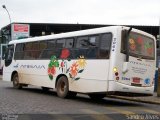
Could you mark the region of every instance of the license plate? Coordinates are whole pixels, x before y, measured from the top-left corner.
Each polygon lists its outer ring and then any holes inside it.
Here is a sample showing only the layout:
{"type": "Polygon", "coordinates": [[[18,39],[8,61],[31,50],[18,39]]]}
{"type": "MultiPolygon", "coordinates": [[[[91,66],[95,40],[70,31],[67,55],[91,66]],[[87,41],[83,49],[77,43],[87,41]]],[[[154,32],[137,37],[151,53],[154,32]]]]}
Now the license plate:
{"type": "Polygon", "coordinates": [[[140,81],[141,79],[137,77],[133,77],[132,79],[133,81],[131,82],[136,83],[140,83],[140,81]]]}

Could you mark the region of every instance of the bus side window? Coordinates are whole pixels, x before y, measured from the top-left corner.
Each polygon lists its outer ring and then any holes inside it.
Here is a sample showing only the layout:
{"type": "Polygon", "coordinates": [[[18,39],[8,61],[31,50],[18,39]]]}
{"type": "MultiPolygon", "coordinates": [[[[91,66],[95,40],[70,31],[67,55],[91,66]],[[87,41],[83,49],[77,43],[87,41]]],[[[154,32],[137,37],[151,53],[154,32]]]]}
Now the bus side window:
{"type": "Polygon", "coordinates": [[[87,58],[93,59],[97,58],[98,48],[99,35],[95,35],[93,36],[89,36],[89,42],[88,40],[89,48],[87,54],[87,58]]]}
{"type": "Polygon", "coordinates": [[[16,60],[20,60],[24,58],[24,43],[18,43],[20,44],[16,44],[16,46],[14,58],[16,60]]]}
{"type": "Polygon", "coordinates": [[[88,59],[93,59],[97,58],[98,45],[99,35],[90,35],[92,36],[88,36],[78,37],[77,40],[76,49],[77,47],[76,54],[76,58],[80,56],[83,56],[88,59]]]}
{"type": "Polygon", "coordinates": [[[74,51],[74,56],[75,58],[79,58],[80,56],[84,56],[86,58],[87,57],[88,45],[88,36],[83,36],[81,37],[77,37],[76,49],[74,51]]]}
{"type": "Polygon", "coordinates": [[[55,52],[55,47],[56,45],[55,40],[50,40],[46,41],[41,41],[40,44],[40,53],[41,51],[39,58],[42,59],[50,59],[53,54],[54,56],[55,52]]]}
{"type": "Polygon", "coordinates": [[[57,58],[61,58],[61,56],[63,48],[65,48],[65,39],[58,39],[56,42],[56,54],[57,58]]]}
{"type": "Polygon", "coordinates": [[[32,53],[31,55],[32,51],[31,53],[32,47],[32,43],[30,42],[26,43],[25,42],[24,51],[24,59],[33,59],[32,57],[32,53]]]}
{"type": "Polygon", "coordinates": [[[109,59],[111,44],[112,38],[112,34],[110,33],[104,33],[106,34],[102,34],[101,37],[100,44],[99,57],[101,59],[109,59]]]}
{"type": "Polygon", "coordinates": [[[66,41],[65,48],[73,48],[74,44],[74,39],[72,38],[67,38],[66,41]]]}
{"type": "MultiPolygon", "coordinates": [[[[66,38],[65,48],[67,48],[69,53],[69,56],[66,58],[71,58],[69,59],[74,58],[74,48],[73,50],[74,44],[74,38],[66,38]]],[[[61,52],[61,54],[62,54],[62,53],[61,52]]]]}
{"type": "Polygon", "coordinates": [[[37,42],[33,42],[32,47],[32,58],[35,59],[39,58],[40,54],[39,43],[37,40],[37,42]]]}

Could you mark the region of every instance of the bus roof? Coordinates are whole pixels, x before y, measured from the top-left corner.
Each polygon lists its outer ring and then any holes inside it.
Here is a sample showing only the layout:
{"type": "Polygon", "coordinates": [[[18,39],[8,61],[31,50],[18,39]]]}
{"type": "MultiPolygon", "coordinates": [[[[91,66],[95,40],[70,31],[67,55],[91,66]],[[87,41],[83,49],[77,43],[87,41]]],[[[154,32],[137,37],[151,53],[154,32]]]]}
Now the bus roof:
{"type": "MultiPolygon", "coordinates": [[[[99,33],[112,32],[112,31],[117,29],[118,28],[129,29],[129,27],[121,26],[108,26],[110,27],[105,27],[90,29],[77,31],[62,33],[50,35],[36,37],[30,38],[21,39],[17,40],[13,40],[8,43],[11,44],[20,43],[31,42],[38,41],[49,40],[54,39],[65,38],[77,36],[79,36],[88,35],[93,34],[91,35],[99,33]]],[[[150,36],[150,37],[154,37],[149,34],[145,32],[138,30],[139,32],[143,33],[142,32],[150,36]]],[[[137,30],[138,29],[131,29],[133,30],[137,30]]]]}

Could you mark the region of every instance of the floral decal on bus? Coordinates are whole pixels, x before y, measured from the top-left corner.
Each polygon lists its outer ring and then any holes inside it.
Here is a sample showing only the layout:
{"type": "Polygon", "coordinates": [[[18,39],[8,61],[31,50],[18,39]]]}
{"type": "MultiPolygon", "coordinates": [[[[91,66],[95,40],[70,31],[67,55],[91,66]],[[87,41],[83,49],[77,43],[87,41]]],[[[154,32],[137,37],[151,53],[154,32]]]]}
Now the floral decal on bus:
{"type": "Polygon", "coordinates": [[[73,62],[69,67],[67,63],[70,62],[71,62],[71,60],[67,58],[70,56],[70,51],[68,49],[64,48],[61,52],[60,59],[61,57],[61,61],[58,61],[57,57],[55,55],[51,56],[50,63],[49,61],[48,68],[48,75],[51,81],[52,79],[53,81],[53,77],[56,75],[57,69],[58,67],[59,69],[57,70],[61,70],[61,73],[66,74],[68,74],[70,78],[72,78],[74,80],[78,80],[81,78],[78,75],[78,74],[83,72],[86,65],[86,61],[84,57],[85,56],[79,56],[78,60],[73,62]]]}
{"type": "Polygon", "coordinates": [[[145,57],[154,58],[154,40],[148,37],[147,37],[133,33],[130,35],[129,42],[129,48],[130,52],[136,55],[141,55],[139,56],[145,57]]]}
{"type": "Polygon", "coordinates": [[[59,67],[59,63],[56,57],[57,56],[52,56],[50,60],[50,63],[48,65],[48,75],[51,81],[53,78],[53,77],[56,73],[56,67],[59,67]]]}

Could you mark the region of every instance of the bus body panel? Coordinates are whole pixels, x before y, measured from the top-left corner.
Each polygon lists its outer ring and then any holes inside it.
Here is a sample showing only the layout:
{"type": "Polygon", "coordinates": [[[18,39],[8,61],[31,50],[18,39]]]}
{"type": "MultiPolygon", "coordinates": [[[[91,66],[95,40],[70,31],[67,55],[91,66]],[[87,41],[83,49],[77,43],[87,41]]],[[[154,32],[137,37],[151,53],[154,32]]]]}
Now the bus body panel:
{"type": "MultiPolygon", "coordinates": [[[[129,27],[109,27],[92,30],[87,30],[62,34],[36,38],[31,38],[22,40],[22,43],[36,41],[41,41],[71,37],[90,35],[105,33],[112,33],[112,38],[110,50],[110,54],[109,59],[88,59],[83,56],[83,54],[77,58],[71,59],[72,60],[64,59],[55,59],[58,56],[52,55],[50,60],[13,60],[10,66],[4,68],[3,76],[3,80],[7,80],[7,81],[11,80],[11,76],[14,71],[18,72],[20,83],[28,84],[52,88],[55,88],[57,78],[62,75],[67,76],[69,83],[69,90],[72,91],[84,93],[98,93],[117,92],[115,91],[123,92],[138,93],[153,94],[153,84],[155,68],[155,59],[152,60],[140,59],[140,61],[138,57],[129,56],[129,60],[130,61],[126,62],[126,54],[122,53],[121,50],[122,43],[121,38],[122,40],[122,34],[121,34],[124,29],[128,30],[129,27]],[[127,66],[127,70],[125,73],[123,69],[127,66]],[[146,82],[147,86],[144,82],[146,82]]],[[[138,30],[133,29],[132,31],[148,36],[152,38],[154,37],[138,30]]],[[[14,40],[9,44],[14,44],[21,43],[21,41],[14,40]]]]}
{"type": "MultiPolygon", "coordinates": [[[[129,56],[129,60],[128,62],[124,62],[126,61],[126,54],[122,53],[121,50],[121,41],[122,35],[121,37],[121,32],[123,29],[124,28],[120,29],[119,29],[117,33],[117,38],[113,38],[116,44],[115,47],[115,51],[110,51],[112,52],[111,55],[112,55],[110,59],[114,59],[111,62],[110,68],[109,79],[115,81],[110,81],[109,83],[109,87],[108,91],[118,91],[125,92],[136,93],[153,94],[154,88],[154,81],[155,73],[156,67],[155,69],[156,63],[156,58],[153,60],[144,59],[131,56],[129,56]],[[124,67],[127,67],[127,71],[123,71],[124,67]],[[116,71],[113,70],[116,69],[116,71]]],[[[134,32],[137,32],[143,35],[146,35],[152,38],[154,37],[149,35],[145,33],[138,30],[133,29],[134,32]]],[[[156,52],[155,51],[155,56],[156,56],[156,52]]],[[[156,45],[156,43],[153,44],[156,45]]],[[[113,49],[112,47],[111,50],[113,49]]]]}
{"type": "MultiPolygon", "coordinates": [[[[86,60],[86,64],[85,68],[80,68],[79,71],[82,70],[84,70],[82,72],[78,73],[77,74],[75,78],[70,78],[69,71],[66,74],[66,71],[69,67],[70,69],[72,65],[78,61],[76,60],[67,61],[69,60],[63,60],[66,62],[67,68],[63,68],[63,70],[62,72],[62,68],[58,67],[56,69],[56,73],[53,77],[53,80],[50,79],[48,75],[48,65],[50,61],[48,60],[39,60],[41,61],[33,60],[27,60],[27,62],[26,62],[22,60],[13,60],[12,66],[9,67],[13,67],[9,69],[13,69],[18,72],[19,78],[20,83],[34,85],[38,86],[42,86],[51,88],[55,88],[55,83],[57,76],[62,74],[67,76],[67,77],[69,81],[69,89],[72,91],[80,92],[84,93],[95,92],[106,92],[107,90],[108,69],[106,69],[109,65],[109,60],[99,60],[101,61],[93,60],[86,60]],[[79,79],[77,80],[74,79],[79,79]]],[[[4,77],[8,76],[7,78],[3,78],[3,80],[10,80],[12,79],[8,77],[14,72],[12,71],[8,71],[8,72],[4,74],[4,77]]],[[[58,60],[59,64],[63,61],[62,60],[58,60]]]]}
{"type": "Polygon", "coordinates": [[[113,94],[117,92],[122,93],[126,93],[126,97],[128,92],[128,95],[134,96],[134,94],[138,93],[139,94],[148,95],[152,95],[153,94],[154,86],[148,87],[139,87],[131,86],[124,84],[114,81],[110,81],[109,84],[110,88],[109,86],[108,92],[113,92],[113,94]]]}

